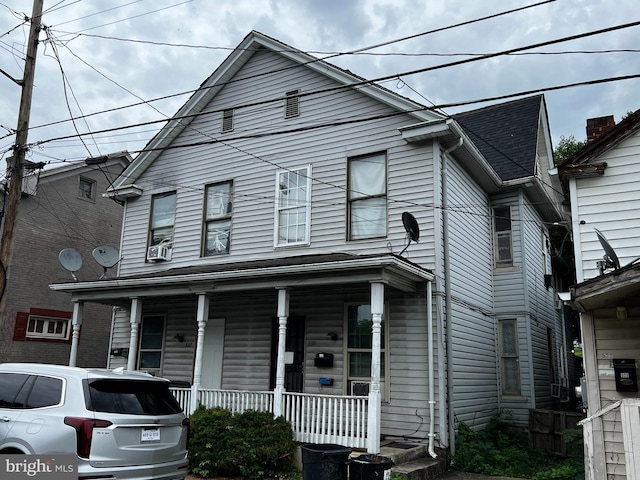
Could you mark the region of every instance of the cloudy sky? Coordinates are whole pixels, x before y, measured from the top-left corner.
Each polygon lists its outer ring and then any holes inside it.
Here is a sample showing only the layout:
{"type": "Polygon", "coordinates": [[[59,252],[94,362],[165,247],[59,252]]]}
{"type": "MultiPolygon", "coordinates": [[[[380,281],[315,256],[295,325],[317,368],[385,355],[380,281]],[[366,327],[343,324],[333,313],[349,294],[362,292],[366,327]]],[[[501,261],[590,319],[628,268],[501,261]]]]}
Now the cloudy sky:
{"type": "MultiPolygon", "coordinates": [[[[452,104],[640,73],[640,26],[628,27],[520,52],[414,74],[409,72],[493,53],[520,48],[640,21],[640,9],[636,0],[558,0],[547,2],[532,0],[58,0],[44,0],[43,23],[47,28],[40,35],[28,142],[33,145],[27,158],[53,166],[126,149],[135,154],[162,125],[156,124],[135,128],[124,127],[170,117],[251,30],[257,30],[318,57],[332,57],[329,61],[367,79],[395,76],[381,85],[426,105],[452,104]],[[75,138],[76,133],[96,132],[113,128],[111,132],[75,138]],[[527,6],[531,7],[504,15],[498,14],[527,6]]],[[[551,90],[545,92],[554,147],[562,136],[584,139],[586,118],[613,114],[617,122],[628,112],[640,108],[640,77],[598,84],[551,90]]],[[[10,79],[22,79],[29,27],[24,18],[32,15],[32,0],[0,0],[0,159],[4,161],[13,142],[22,89],[10,79]]],[[[448,114],[478,108],[487,103],[474,103],[466,106],[443,109],[448,114]]]]}

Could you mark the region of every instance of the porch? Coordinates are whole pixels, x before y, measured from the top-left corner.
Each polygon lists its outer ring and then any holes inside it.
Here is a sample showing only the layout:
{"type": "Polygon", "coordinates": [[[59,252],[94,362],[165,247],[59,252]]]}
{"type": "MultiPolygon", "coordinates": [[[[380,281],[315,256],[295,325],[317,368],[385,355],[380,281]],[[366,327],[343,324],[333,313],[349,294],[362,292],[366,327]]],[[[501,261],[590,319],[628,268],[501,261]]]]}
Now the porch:
{"type": "Polygon", "coordinates": [[[217,407],[227,409],[234,413],[241,413],[247,410],[268,411],[277,416],[282,416],[291,423],[296,441],[304,443],[328,443],[344,445],[354,448],[367,448],[368,396],[347,396],[310,394],[283,392],[280,412],[276,410],[275,391],[247,391],[217,390],[194,387],[188,388],[171,388],[172,392],[188,416],[199,404],[208,408],[217,407]]]}

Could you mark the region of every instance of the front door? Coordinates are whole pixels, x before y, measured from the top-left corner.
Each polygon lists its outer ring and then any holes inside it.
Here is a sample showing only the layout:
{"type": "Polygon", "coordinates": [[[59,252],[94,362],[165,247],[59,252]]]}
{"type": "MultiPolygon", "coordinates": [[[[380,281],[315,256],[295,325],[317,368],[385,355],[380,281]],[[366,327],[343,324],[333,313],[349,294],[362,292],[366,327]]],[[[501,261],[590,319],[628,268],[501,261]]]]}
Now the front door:
{"type": "MultiPolygon", "coordinates": [[[[292,363],[285,364],[285,389],[289,392],[296,392],[301,393],[303,389],[304,371],[303,373],[304,355],[305,329],[305,317],[288,317],[285,347],[288,356],[292,357],[292,363]]],[[[272,332],[271,365],[270,388],[275,389],[277,361],[278,341],[278,319],[274,317],[272,332]]]]}

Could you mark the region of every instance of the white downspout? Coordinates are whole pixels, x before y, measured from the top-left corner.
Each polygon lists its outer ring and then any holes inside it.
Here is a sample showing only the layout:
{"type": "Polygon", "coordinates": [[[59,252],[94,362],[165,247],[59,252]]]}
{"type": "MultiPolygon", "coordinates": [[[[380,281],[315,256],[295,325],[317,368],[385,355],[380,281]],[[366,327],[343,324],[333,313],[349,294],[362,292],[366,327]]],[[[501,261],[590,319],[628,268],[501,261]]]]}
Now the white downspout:
{"type": "Polygon", "coordinates": [[[445,308],[446,354],[447,359],[446,366],[447,388],[447,406],[449,433],[449,447],[451,456],[455,457],[455,425],[453,411],[453,366],[451,356],[453,347],[452,339],[451,316],[451,293],[450,270],[449,236],[448,225],[448,174],[447,155],[464,144],[461,136],[456,144],[441,153],[442,169],[442,201],[443,223],[443,246],[445,286],[445,308]]]}
{"type": "Polygon", "coordinates": [[[434,449],[435,425],[435,405],[434,378],[433,370],[434,366],[433,351],[433,317],[432,310],[433,306],[432,301],[432,283],[430,280],[427,284],[427,312],[428,334],[428,367],[429,376],[428,380],[429,396],[429,434],[428,432],[429,443],[428,450],[429,454],[432,458],[436,458],[437,456],[434,449]]]}

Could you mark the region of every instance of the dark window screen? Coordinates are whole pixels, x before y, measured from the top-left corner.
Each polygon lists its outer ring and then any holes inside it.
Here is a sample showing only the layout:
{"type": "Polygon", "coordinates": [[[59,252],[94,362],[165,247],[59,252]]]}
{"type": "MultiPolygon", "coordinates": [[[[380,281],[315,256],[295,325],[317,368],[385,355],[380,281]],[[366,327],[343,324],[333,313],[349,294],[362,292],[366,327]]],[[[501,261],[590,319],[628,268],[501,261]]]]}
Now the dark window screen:
{"type": "Polygon", "coordinates": [[[87,409],[98,412],[117,413],[140,415],[171,415],[182,411],[179,405],[168,388],[168,383],[153,381],[100,380],[88,383],[89,391],[89,397],[87,401],[87,409]]]}

